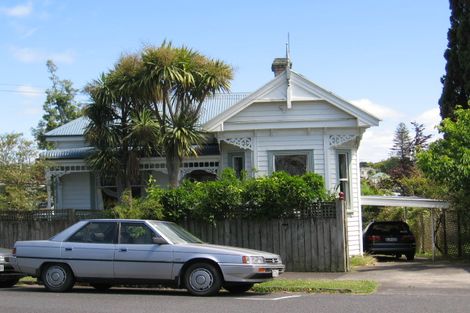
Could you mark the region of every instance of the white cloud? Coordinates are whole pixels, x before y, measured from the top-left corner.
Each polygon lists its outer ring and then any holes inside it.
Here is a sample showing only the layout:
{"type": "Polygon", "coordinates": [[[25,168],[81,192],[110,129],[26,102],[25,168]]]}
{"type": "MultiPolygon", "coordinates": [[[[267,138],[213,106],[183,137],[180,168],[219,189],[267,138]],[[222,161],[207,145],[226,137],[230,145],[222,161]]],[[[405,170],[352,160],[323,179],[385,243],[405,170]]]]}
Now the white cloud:
{"type": "Polygon", "coordinates": [[[422,123],[425,127],[426,131],[434,133],[437,133],[437,127],[441,121],[440,111],[438,107],[431,109],[424,112],[417,117],[416,120],[418,123],[422,123]]]}
{"type": "Polygon", "coordinates": [[[60,63],[67,63],[69,64],[75,62],[75,54],[72,50],[68,50],[61,52],[49,52],[35,49],[27,48],[21,48],[12,46],[14,47],[10,47],[10,50],[13,56],[18,60],[24,63],[38,63],[45,62],[49,59],[51,59],[55,62],[60,63]]]}
{"type": "Polygon", "coordinates": [[[21,85],[16,88],[17,92],[26,97],[39,97],[44,95],[44,91],[38,88],[28,85],[21,85]]]}
{"type": "Polygon", "coordinates": [[[432,134],[431,142],[439,137],[435,126],[439,124],[440,121],[439,108],[432,108],[421,113],[414,117],[404,118],[398,121],[388,117],[383,120],[378,127],[373,127],[366,130],[361,141],[359,151],[359,157],[360,161],[366,161],[377,162],[386,159],[390,156],[391,147],[393,146],[393,139],[398,122],[404,122],[410,130],[410,134],[413,134],[413,129],[410,123],[414,121],[424,125],[425,129],[425,134],[432,134]]]}
{"type": "Polygon", "coordinates": [[[5,8],[0,8],[0,12],[4,14],[5,15],[13,17],[23,17],[27,16],[31,14],[33,10],[33,6],[31,1],[28,3],[11,7],[5,8]]]}
{"type": "Polygon", "coordinates": [[[368,99],[363,99],[353,100],[349,101],[356,106],[366,111],[371,114],[376,116],[382,119],[389,118],[397,118],[402,117],[401,113],[386,106],[380,105],[375,103],[368,99]]]}

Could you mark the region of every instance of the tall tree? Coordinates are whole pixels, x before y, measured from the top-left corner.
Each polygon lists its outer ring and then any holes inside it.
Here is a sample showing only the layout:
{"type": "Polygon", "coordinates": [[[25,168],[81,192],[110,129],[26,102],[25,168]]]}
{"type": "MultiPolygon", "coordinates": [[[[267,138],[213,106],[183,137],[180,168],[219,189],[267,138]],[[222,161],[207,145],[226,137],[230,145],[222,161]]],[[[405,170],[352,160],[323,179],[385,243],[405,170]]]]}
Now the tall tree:
{"type": "Polygon", "coordinates": [[[395,178],[400,178],[410,173],[412,169],[413,165],[412,159],[413,143],[409,131],[407,127],[404,123],[400,123],[397,127],[393,140],[394,144],[391,150],[393,155],[398,158],[399,162],[398,166],[393,170],[392,176],[395,178]]]}
{"type": "Polygon", "coordinates": [[[166,160],[170,186],[174,187],[178,185],[180,166],[185,156],[196,155],[198,146],[204,142],[205,138],[204,134],[198,123],[203,102],[208,97],[217,92],[228,91],[233,74],[230,66],[219,60],[209,58],[196,51],[183,47],[174,47],[169,43],[165,42],[159,47],[147,47],[142,54],[142,58],[144,69],[142,77],[143,94],[147,97],[149,108],[153,113],[160,126],[160,134],[163,145],[163,150],[166,160]]]}
{"type": "Polygon", "coordinates": [[[469,108],[470,92],[470,0],[450,0],[451,15],[450,20],[451,26],[448,32],[448,46],[444,56],[447,61],[446,68],[446,73],[441,79],[443,86],[442,94],[439,101],[441,116],[442,118],[453,117],[453,113],[457,105],[459,105],[465,108],[469,108]]]}
{"type": "Polygon", "coordinates": [[[27,140],[19,133],[0,134],[0,209],[32,209],[37,208],[39,203],[45,201],[47,196],[44,188],[45,180],[44,172],[45,166],[43,160],[37,160],[37,153],[32,141],[27,140]]]}
{"type": "Polygon", "coordinates": [[[427,134],[429,135],[425,135],[424,131],[425,131],[424,125],[419,123],[415,121],[411,122],[414,130],[414,137],[412,141],[412,160],[415,161],[416,159],[417,154],[421,151],[422,151],[428,147],[428,142],[432,136],[433,135],[427,134]]]}
{"type": "Polygon", "coordinates": [[[468,189],[470,185],[470,110],[466,109],[458,108],[455,111],[455,120],[448,118],[444,119],[439,128],[440,132],[444,134],[444,138],[431,143],[428,150],[423,152],[418,155],[418,163],[420,167],[429,178],[439,183],[442,189],[449,190],[447,195],[456,205],[456,207],[465,209],[467,213],[470,206],[470,198],[468,195],[468,189]]]}
{"type": "Polygon", "coordinates": [[[128,55],[120,58],[112,70],[105,74],[87,86],[86,91],[90,94],[92,102],[85,110],[85,115],[91,120],[85,132],[86,140],[95,148],[95,152],[86,160],[94,170],[98,172],[103,180],[112,180],[111,184],[116,185],[116,191],[104,187],[103,191],[112,197],[120,199],[125,189],[129,189],[136,184],[140,185],[139,158],[154,153],[153,147],[158,145],[158,124],[154,121],[150,112],[143,107],[142,97],[138,92],[142,63],[138,55],[128,55]]]}
{"type": "Polygon", "coordinates": [[[66,123],[78,117],[82,114],[80,109],[80,105],[75,101],[75,97],[78,91],[78,90],[73,87],[73,83],[69,80],[62,80],[56,75],[57,67],[52,60],[48,60],[46,64],[52,84],[50,88],[46,90],[46,100],[43,106],[44,113],[36,128],[31,129],[40,149],[51,149],[52,147],[50,143],[46,142],[44,135],[45,133],[66,123]]]}

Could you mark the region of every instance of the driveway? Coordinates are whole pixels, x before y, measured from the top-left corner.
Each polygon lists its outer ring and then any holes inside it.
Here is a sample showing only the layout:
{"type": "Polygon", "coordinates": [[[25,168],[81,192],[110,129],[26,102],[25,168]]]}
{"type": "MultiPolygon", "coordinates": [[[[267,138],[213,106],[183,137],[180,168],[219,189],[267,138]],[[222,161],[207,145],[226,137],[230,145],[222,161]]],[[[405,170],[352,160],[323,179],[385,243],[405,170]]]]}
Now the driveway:
{"type": "Polygon", "coordinates": [[[390,293],[397,294],[404,293],[408,294],[413,293],[419,294],[446,293],[470,294],[470,264],[441,261],[433,262],[427,259],[421,258],[417,258],[412,262],[407,262],[405,259],[399,260],[384,257],[379,259],[376,265],[356,268],[351,272],[347,273],[286,273],[281,277],[286,278],[321,279],[358,280],[373,280],[380,283],[378,293],[390,293]]]}

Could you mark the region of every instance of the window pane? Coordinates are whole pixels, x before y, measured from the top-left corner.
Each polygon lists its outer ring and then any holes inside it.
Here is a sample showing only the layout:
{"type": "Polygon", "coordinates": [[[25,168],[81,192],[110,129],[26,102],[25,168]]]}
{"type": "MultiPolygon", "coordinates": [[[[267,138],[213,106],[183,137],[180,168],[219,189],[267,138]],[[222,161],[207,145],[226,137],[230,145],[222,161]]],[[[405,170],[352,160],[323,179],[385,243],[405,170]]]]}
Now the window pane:
{"type": "Polygon", "coordinates": [[[275,155],[275,171],[284,171],[292,175],[304,175],[307,171],[307,155],[275,155]]]}
{"type": "Polygon", "coordinates": [[[90,222],[85,226],[72,235],[67,241],[72,242],[100,243],[113,243],[114,241],[116,227],[116,223],[112,222],[90,222]]]}
{"type": "Polygon", "coordinates": [[[145,224],[139,223],[121,223],[120,240],[120,244],[154,244],[152,239],[155,235],[153,231],[148,228],[145,224]]]}

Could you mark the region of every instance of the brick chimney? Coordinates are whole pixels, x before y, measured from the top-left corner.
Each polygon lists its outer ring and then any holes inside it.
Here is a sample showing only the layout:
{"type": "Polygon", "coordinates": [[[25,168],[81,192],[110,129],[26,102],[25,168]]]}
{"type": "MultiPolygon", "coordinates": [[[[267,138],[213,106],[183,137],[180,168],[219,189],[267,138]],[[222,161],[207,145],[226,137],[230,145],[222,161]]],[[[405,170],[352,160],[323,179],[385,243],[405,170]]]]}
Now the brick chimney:
{"type": "MultiPolygon", "coordinates": [[[[271,68],[275,76],[276,77],[286,70],[288,63],[288,59],[286,58],[275,58],[272,64],[272,66],[271,68]]],[[[292,68],[292,63],[289,59],[289,68],[292,68]]]]}

